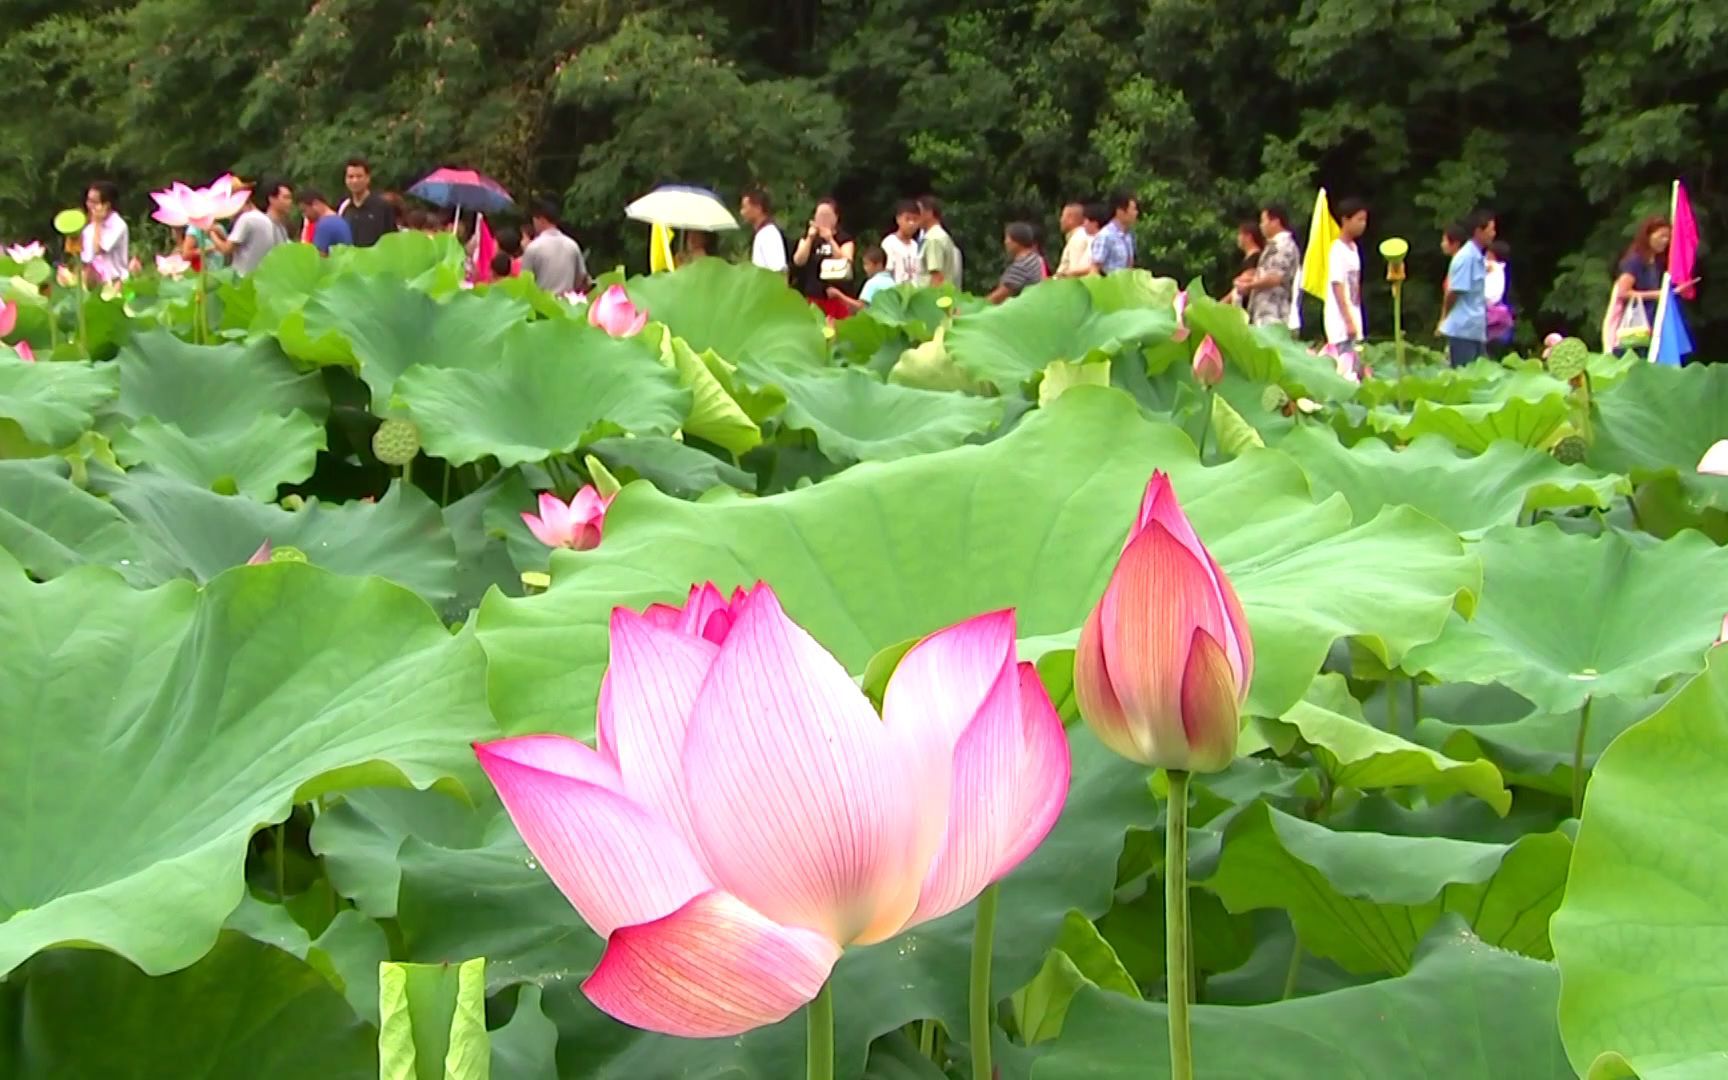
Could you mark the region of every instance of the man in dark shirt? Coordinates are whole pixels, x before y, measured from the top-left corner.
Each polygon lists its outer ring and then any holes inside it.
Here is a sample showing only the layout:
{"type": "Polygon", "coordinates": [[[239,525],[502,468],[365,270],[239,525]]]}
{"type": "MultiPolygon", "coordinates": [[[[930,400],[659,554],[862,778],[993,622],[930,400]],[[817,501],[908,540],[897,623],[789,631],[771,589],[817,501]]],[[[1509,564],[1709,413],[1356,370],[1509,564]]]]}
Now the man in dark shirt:
{"type": "Polygon", "coordinates": [[[346,162],[345,183],[351,197],[342,204],[338,214],[349,224],[353,237],[352,243],[358,247],[372,247],[384,236],[396,230],[396,210],[383,198],[371,191],[371,170],[369,162],[365,158],[355,157],[346,162]]]}

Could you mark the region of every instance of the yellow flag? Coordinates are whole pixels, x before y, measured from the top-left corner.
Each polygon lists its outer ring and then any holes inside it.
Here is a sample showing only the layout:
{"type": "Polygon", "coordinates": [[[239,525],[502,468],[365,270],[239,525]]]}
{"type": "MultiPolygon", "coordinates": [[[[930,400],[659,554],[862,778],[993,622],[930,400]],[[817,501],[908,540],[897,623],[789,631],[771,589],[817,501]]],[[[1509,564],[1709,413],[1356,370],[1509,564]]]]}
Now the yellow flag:
{"type": "Polygon", "coordinates": [[[655,273],[672,270],[674,266],[672,239],[672,231],[669,227],[656,223],[651,226],[649,261],[651,273],[655,273]]]}
{"type": "Polygon", "coordinates": [[[1341,235],[1339,226],[1331,214],[1325,188],[1321,188],[1317,195],[1303,263],[1302,290],[1322,300],[1327,294],[1329,258],[1332,245],[1341,235]]]}

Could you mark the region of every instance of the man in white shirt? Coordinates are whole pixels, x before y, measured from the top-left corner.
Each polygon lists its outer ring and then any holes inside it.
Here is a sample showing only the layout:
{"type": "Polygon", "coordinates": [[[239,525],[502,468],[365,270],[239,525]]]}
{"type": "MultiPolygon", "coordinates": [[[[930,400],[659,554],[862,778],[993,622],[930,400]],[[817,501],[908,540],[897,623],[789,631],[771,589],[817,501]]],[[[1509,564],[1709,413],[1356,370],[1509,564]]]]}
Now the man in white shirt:
{"type": "Polygon", "coordinates": [[[128,277],[130,264],[128,226],[114,209],[118,194],[116,185],[109,181],[99,180],[89,185],[86,196],[86,208],[89,220],[81,235],[82,257],[91,284],[96,285],[124,280],[128,277]]]}
{"type": "Polygon", "coordinates": [[[562,231],[559,211],[556,205],[548,201],[541,201],[532,211],[531,221],[535,235],[523,251],[522,271],[531,273],[539,287],[556,296],[586,290],[589,281],[584,256],[578,243],[562,231]]]}
{"type": "Polygon", "coordinates": [[[253,190],[252,204],[240,215],[232,230],[225,235],[219,230],[212,233],[211,240],[217,251],[227,258],[237,275],[245,276],[256,270],[270,250],[289,241],[287,226],[294,201],[293,191],[290,185],[278,179],[266,179],[253,190]]]}
{"type": "Polygon", "coordinates": [[[740,204],[740,215],[754,231],[752,246],[752,263],[759,268],[784,275],[789,268],[785,238],[773,220],[773,203],[768,193],[760,189],[752,188],[743,193],[740,204]]]}
{"type": "Polygon", "coordinates": [[[1070,202],[1062,208],[1059,227],[1067,238],[1055,273],[1055,277],[1081,277],[1093,273],[1091,253],[1092,238],[1096,233],[1088,229],[1088,218],[1084,205],[1079,202],[1070,202]]]}
{"type": "Polygon", "coordinates": [[[917,283],[922,269],[918,238],[921,222],[921,216],[915,200],[906,199],[898,202],[895,207],[896,231],[884,237],[881,246],[886,259],[886,268],[896,285],[917,283]]]}
{"type": "Polygon", "coordinates": [[[1328,258],[1327,290],[1324,300],[1324,323],[1328,343],[1334,345],[1352,345],[1366,339],[1362,297],[1362,265],[1359,240],[1366,230],[1369,214],[1367,206],[1360,199],[1350,198],[1339,202],[1334,213],[1341,233],[1330,248],[1328,258]]]}

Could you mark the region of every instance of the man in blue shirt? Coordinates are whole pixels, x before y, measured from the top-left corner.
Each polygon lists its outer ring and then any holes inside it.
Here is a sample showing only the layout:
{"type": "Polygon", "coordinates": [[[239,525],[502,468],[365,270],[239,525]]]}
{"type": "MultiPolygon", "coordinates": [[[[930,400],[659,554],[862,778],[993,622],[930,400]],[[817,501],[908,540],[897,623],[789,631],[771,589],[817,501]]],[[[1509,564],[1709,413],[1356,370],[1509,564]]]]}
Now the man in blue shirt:
{"type": "Polygon", "coordinates": [[[1135,245],[1132,229],[1138,218],[1138,199],[1132,192],[1120,191],[1111,196],[1112,219],[1092,238],[1091,255],[1094,270],[1102,275],[1131,269],[1135,259],[1135,245]]]}
{"type": "Polygon", "coordinates": [[[1447,276],[1440,333],[1446,338],[1449,363],[1454,367],[1462,367],[1487,354],[1486,250],[1494,241],[1497,231],[1494,215],[1489,211],[1479,209],[1470,214],[1462,228],[1469,233],[1469,240],[1458,242],[1457,225],[1448,229],[1450,241],[1459,244],[1452,256],[1447,276]]]}
{"type": "Polygon", "coordinates": [[[332,247],[338,244],[353,245],[354,239],[350,223],[335,212],[319,191],[309,189],[301,192],[299,202],[303,215],[313,223],[312,242],[321,255],[328,255],[332,247]]]}

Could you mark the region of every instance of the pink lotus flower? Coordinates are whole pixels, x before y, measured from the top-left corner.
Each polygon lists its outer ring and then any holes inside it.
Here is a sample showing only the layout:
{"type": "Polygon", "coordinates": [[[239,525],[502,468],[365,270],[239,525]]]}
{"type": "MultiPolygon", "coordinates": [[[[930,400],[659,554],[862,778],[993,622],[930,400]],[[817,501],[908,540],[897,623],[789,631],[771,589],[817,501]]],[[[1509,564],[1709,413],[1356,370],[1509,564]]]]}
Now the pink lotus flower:
{"type": "Polygon", "coordinates": [[[1556,332],[1552,332],[1545,337],[1544,342],[1543,358],[1546,359],[1556,346],[1564,339],[1562,334],[1556,332]]]}
{"type": "Polygon", "coordinates": [[[267,537],[255,552],[250,556],[245,565],[261,565],[271,563],[272,551],[272,543],[267,537]]]}
{"type": "Polygon", "coordinates": [[[1227,577],[1199,539],[1178,503],[1166,474],[1155,471],[1108,587],[1083,626],[1076,658],[1075,688],[1082,715],[1103,743],[1117,753],[1143,764],[1199,772],[1220,771],[1232,762],[1238,738],[1240,705],[1245,699],[1253,671],[1253,647],[1243,610],[1227,577]]]}
{"type": "Polygon", "coordinates": [[[16,303],[11,301],[0,303],[0,339],[12,333],[16,326],[18,314],[18,308],[16,303]]]}
{"type": "Polygon", "coordinates": [[[550,491],[539,495],[539,515],[524,512],[521,516],[534,536],[549,547],[589,551],[601,542],[604,516],[614,496],[602,496],[593,485],[586,485],[566,504],[550,491]]]}
{"type": "Polygon", "coordinates": [[[1222,381],[1224,374],[1224,361],[1220,350],[1212,336],[1208,335],[1196,350],[1192,363],[1193,376],[1200,385],[1211,387],[1216,386],[1222,381]]]}
{"type": "Polygon", "coordinates": [[[179,278],[192,270],[190,262],[177,253],[156,256],[155,262],[159,275],[170,278],[179,278]]]}
{"type": "Polygon", "coordinates": [[[1697,465],[1697,473],[1711,475],[1728,476],[1728,440],[1719,440],[1707,450],[1697,465]]]}
{"type": "Polygon", "coordinates": [[[11,346],[19,360],[28,363],[35,363],[36,359],[31,345],[26,341],[21,341],[11,346]]]}
{"type": "Polygon", "coordinates": [[[11,245],[6,248],[6,253],[12,261],[22,264],[27,263],[45,258],[45,249],[40,242],[33,241],[27,244],[19,245],[11,245]]]}
{"type": "Polygon", "coordinates": [[[1067,793],[1071,765],[1062,724],[1031,665],[1015,663],[1015,622],[1010,610],[983,615],[930,635],[909,651],[888,683],[880,717],[840,664],[784,613],[771,589],[761,584],[731,605],[733,622],[715,641],[619,608],[611,614],[611,664],[601,686],[596,749],[554,734],[478,744],[476,754],[526,843],[587,924],[607,939],[606,951],[582,990],[597,1007],[626,1024],[683,1037],[727,1037],[783,1019],[818,994],[846,945],[878,943],[962,907],[1033,852],[1055,822],[1067,793]]]}
{"type": "Polygon", "coordinates": [[[646,310],[637,308],[630,300],[624,288],[614,284],[588,306],[588,320],[590,324],[603,330],[613,337],[629,337],[641,332],[649,318],[646,310]]]}
{"type": "Polygon", "coordinates": [[[244,210],[250,198],[250,190],[241,187],[232,175],[223,175],[207,188],[191,188],[179,181],[164,191],[151,193],[159,208],[152,215],[157,220],[172,227],[194,226],[204,230],[211,229],[216,221],[233,218],[244,210]]]}
{"type": "Polygon", "coordinates": [[[1186,341],[1190,333],[1185,323],[1185,313],[1188,302],[1186,291],[1182,290],[1177,293],[1174,304],[1177,328],[1171,339],[1178,342],[1186,341]]]}

